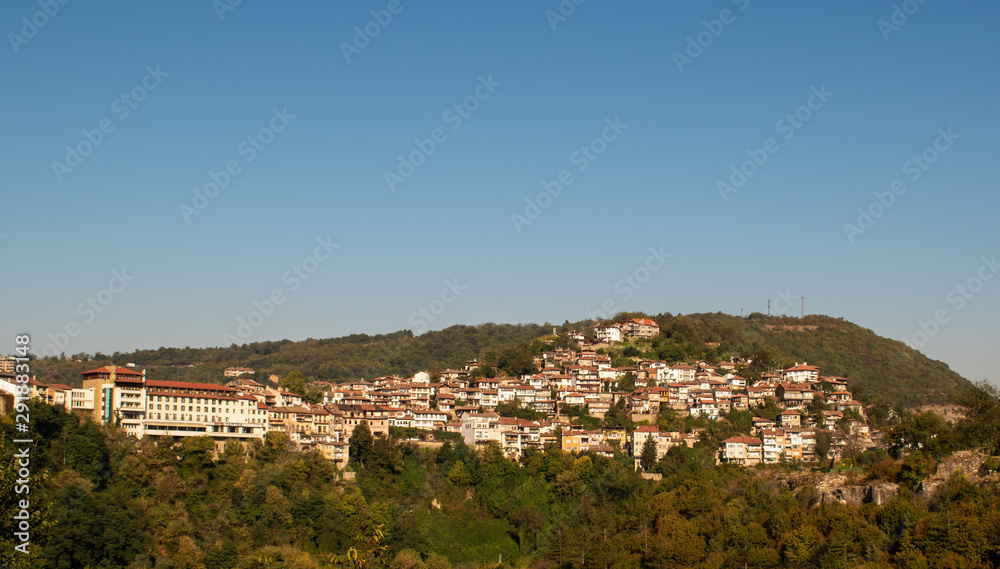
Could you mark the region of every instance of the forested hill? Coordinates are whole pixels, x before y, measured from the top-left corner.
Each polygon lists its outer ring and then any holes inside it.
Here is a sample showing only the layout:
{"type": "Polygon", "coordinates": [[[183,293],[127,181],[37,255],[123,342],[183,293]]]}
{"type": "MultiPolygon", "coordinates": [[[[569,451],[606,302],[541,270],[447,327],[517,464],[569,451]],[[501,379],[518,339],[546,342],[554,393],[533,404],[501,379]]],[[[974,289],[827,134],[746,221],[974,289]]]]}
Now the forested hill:
{"type": "MultiPolygon", "coordinates": [[[[505,350],[531,350],[536,353],[553,347],[570,345],[564,334],[571,329],[589,333],[593,320],[559,325],[507,324],[458,325],[414,337],[410,330],[375,336],[364,334],[318,340],[258,342],[225,348],[165,348],[113,354],[77,355],[68,360],[42,359],[33,367],[40,381],[79,385],[81,371],[110,363],[121,365],[133,361],[149,378],[220,383],[226,366],[255,368],[258,378],[300,370],[311,380],[345,381],[393,374],[408,376],[420,370],[459,368],[468,359],[501,357],[505,350]],[[554,327],[560,336],[551,336],[554,327]]],[[[931,359],[899,342],[887,339],[845,320],[825,316],[771,317],[756,313],[744,318],[722,314],[665,315],[648,315],[661,326],[661,336],[651,342],[615,346],[610,352],[621,362],[623,357],[659,359],[669,362],[700,360],[721,361],[734,357],[753,358],[756,364],[743,372],[750,376],[770,368],[785,367],[804,361],[820,367],[822,375],[849,377],[853,393],[862,399],[876,396],[909,406],[947,402],[956,391],[970,384],[945,364],[931,359]]],[[[614,320],[621,321],[646,314],[622,312],[614,320]]]]}

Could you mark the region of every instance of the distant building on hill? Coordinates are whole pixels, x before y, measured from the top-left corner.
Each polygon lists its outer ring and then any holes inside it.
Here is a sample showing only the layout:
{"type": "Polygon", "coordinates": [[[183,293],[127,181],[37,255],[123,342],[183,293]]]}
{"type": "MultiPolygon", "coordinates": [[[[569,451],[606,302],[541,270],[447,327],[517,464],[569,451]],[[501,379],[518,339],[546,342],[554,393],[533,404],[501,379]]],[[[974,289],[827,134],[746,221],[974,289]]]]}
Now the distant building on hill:
{"type": "Polygon", "coordinates": [[[640,319],[636,318],[628,321],[623,324],[622,330],[625,336],[629,337],[646,338],[650,338],[659,335],[659,325],[651,319],[640,319]]]}
{"type": "Polygon", "coordinates": [[[786,382],[798,383],[807,382],[814,382],[818,381],[819,375],[819,368],[814,366],[808,366],[806,361],[801,364],[796,363],[796,365],[783,371],[782,376],[782,380],[786,382]]]}
{"type": "Polygon", "coordinates": [[[622,332],[620,327],[615,324],[602,324],[594,326],[595,335],[598,341],[611,344],[622,341],[622,332]]]}

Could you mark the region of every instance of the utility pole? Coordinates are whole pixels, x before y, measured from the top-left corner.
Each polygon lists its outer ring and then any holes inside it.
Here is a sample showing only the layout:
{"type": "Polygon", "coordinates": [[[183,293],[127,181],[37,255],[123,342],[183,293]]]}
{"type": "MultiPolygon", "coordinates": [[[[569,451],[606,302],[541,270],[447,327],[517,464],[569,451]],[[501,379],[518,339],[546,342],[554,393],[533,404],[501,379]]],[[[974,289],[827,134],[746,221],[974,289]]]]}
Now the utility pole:
{"type": "Polygon", "coordinates": [[[768,299],[768,316],[772,315],[771,314],[770,309],[770,299],[768,299]]]}
{"type": "Polygon", "coordinates": [[[802,296],[801,299],[801,316],[804,320],[804,296],[802,296]]]}

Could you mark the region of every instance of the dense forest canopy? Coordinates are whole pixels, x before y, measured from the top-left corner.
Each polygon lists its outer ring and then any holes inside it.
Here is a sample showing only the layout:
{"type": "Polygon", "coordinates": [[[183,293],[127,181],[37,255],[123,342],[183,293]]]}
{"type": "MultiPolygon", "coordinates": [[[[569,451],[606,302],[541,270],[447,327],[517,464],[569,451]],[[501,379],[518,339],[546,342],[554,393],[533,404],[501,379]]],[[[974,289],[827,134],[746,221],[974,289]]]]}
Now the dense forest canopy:
{"type": "MultiPolygon", "coordinates": [[[[962,395],[978,411],[946,432],[928,433],[938,418],[910,415],[891,428],[892,453],[867,453],[852,465],[837,464],[849,483],[899,486],[881,505],[821,501],[816,477],[824,474],[795,463],[749,468],[714,463],[715,439],[693,447],[675,446],[652,467],[663,480],[644,479],[625,452],[608,459],[590,452],[567,453],[553,447],[527,453],[520,465],[502,454],[495,444],[473,449],[458,441],[431,449],[368,434],[362,422],[351,438],[353,481],[347,481],[321,454],[296,452],[282,433],[272,433],[247,448],[233,441],[215,458],[209,437],[137,439],[41,402],[29,403],[36,446],[31,451],[31,555],[13,552],[15,494],[0,493],[0,567],[21,568],[235,569],[349,567],[408,569],[493,568],[573,569],[694,567],[729,568],[996,567],[1000,562],[1000,482],[997,458],[988,458],[979,471],[956,471],[929,492],[921,488],[941,457],[914,448],[943,434],[934,452],[943,455],[989,432],[993,452],[1000,450],[1000,404],[993,389],[962,395]]],[[[11,489],[17,474],[14,421],[0,417],[0,483],[11,489]]]]}

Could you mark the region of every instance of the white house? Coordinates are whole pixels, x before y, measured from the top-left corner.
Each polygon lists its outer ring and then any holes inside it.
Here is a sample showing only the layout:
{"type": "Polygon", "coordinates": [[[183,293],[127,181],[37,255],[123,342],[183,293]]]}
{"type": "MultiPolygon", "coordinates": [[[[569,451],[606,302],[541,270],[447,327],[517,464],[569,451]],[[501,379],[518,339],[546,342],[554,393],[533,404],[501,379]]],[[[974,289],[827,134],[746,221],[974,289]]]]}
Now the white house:
{"type": "Polygon", "coordinates": [[[598,341],[608,343],[620,342],[622,338],[621,328],[617,325],[613,324],[604,324],[593,327],[598,341]]]}

